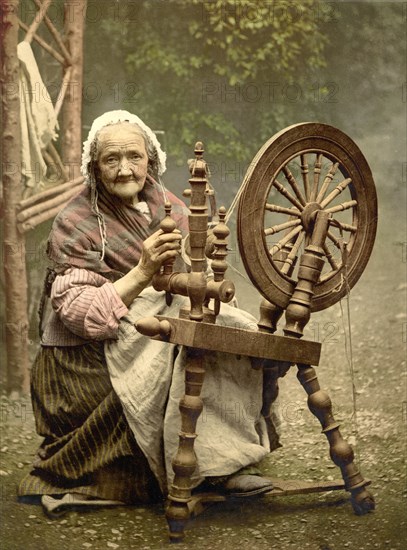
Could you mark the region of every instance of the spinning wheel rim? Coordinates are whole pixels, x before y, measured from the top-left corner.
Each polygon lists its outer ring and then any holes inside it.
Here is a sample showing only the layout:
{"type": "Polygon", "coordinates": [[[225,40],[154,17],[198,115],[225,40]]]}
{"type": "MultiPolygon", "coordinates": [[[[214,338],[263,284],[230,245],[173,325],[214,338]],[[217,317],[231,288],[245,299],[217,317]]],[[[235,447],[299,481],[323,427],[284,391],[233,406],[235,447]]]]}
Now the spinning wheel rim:
{"type": "Polygon", "coordinates": [[[277,268],[268,251],[264,227],[264,216],[268,196],[277,176],[294,158],[320,152],[325,158],[339,163],[341,173],[352,179],[348,187],[352,200],[357,200],[357,205],[352,207],[352,214],[357,223],[355,234],[350,236],[351,245],[347,265],[347,286],[344,282],[344,268],[334,271],[317,283],[310,311],[318,311],[333,305],[346,294],[348,287],[352,288],[362,274],[370,256],[375,238],[377,223],[377,196],[371,172],[368,163],[358,147],[346,134],[329,125],[317,123],[300,123],[282,130],[267,141],[255,156],[243,180],[243,190],[239,203],[237,223],[239,250],[246,270],[252,282],[266,299],[282,308],[286,307],[295,287],[295,282],[277,268]]]}

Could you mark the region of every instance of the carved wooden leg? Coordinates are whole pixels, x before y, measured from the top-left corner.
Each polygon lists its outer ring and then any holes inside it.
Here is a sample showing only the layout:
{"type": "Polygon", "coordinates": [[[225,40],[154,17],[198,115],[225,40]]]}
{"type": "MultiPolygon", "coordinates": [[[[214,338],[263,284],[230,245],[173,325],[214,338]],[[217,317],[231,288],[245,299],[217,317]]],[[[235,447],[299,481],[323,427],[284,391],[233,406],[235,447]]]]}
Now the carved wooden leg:
{"type": "Polygon", "coordinates": [[[320,422],[322,427],[322,431],[326,436],[328,440],[330,448],[330,456],[333,462],[340,468],[345,485],[346,490],[350,491],[352,505],[356,514],[361,515],[367,513],[375,508],[374,497],[365,487],[369,482],[364,479],[354,461],[354,455],[352,447],[343,438],[339,430],[340,424],[334,420],[332,409],[332,403],[330,398],[326,391],[321,390],[317,377],[315,369],[308,365],[298,364],[298,371],[297,376],[308,395],[308,406],[311,412],[317,417],[320,422]]]}
{"type": "Polygon", "coordinates": [[[187,351],[187,359],[185,377],[185,396],[180,400],[181,424],[181,430],[179,434],[179,448],[172,462],[172,465],[175,475],[169,494],[169,505],[166,512],[166,516],[169,528],[169,534],[171,542],[181,541],[184,536],[184,529],[190,515],[188,503],[191,497],[191,476],[195,470],[197,462],[194,450],[194,442],[197,435],[195,432],[197,420],[202,411],[203,405],[200,395],[205,373],[203,362],[205,352],[190,347],[187,351]]]}

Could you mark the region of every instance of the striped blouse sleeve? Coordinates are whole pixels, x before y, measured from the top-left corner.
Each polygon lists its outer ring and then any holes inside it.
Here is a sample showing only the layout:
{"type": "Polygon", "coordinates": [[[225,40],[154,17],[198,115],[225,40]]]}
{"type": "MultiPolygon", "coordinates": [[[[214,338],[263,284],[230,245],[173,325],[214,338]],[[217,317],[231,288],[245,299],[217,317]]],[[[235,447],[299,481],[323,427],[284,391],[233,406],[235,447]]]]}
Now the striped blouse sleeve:
{"type": "Polygon", "coordinates": [[[76,268],[71,268],[61,275],[57,276],[52,286],[51,295],[52,307],[66,327],[73,333],[81,338],[95,340],[116,339],[120,320],[128,311],[117,292],[113,284],[107,279],[101,275],[84,269],[76,268]]]}

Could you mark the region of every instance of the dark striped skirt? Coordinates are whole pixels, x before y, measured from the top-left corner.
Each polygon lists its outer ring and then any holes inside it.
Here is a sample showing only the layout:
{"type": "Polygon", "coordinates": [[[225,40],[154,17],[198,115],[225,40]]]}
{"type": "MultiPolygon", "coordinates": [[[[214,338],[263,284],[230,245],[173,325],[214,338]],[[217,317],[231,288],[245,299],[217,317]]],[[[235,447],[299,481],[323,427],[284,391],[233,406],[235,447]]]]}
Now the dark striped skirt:
{"type": "Polygon", "coordinates": [[[120,401],[112,388],[103,350],[103,343],[95,342],[80,346],[59,348],[55,347],[44,347],[39,351],[31,372],[31,395],[37,431],[44,439],[33,464],[33,470],[20,483],[18,494],[22,496],[74,492],[101,498],[119,500],[127,503],[156,501],[162,497],[158,484],[150,469],[145,457],[139,448],[125,417],[120,401]]]}

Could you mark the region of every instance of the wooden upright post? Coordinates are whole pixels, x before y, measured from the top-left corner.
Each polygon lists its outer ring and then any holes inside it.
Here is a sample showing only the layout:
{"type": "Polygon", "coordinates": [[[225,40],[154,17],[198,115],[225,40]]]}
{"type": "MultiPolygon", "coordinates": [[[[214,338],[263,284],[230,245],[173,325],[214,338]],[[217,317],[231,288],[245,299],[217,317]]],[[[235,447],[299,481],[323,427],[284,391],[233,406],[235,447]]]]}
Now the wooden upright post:
{"type": "Polygon", "coordinates": [[[65,28],[66,44],[70,54],[72,63],[71,68],[65,67],[65,71],[70,70],[70,75],[62,111],[62,130],[61,134],[62,154],[62,159],[69,179],[76,179],[80,174],[82,143],[81,121],[82,103],[83,67],[83,41],[87,0],[65,0],[65,28]]]}
{"type": "Polygon", "coordinates": [[[2,1],[1,7],[2,25],[1,43],[3,54],[3,77],[1,81],[2,97],[2,164],[3,186],[4,236],[2,255],[5,276],[6,308],[6,320],[3,334],[6,338],[7,360],[7,388],[10,394],[28,393],[28,352],[27,348],[28,332],[27,299],[27,281],[25,259],[25,239],[18,231],[16,220],[16,206],[22,197],[20,113],[19,82],[19,64],[17,55],[18,33],[19,28],[17,14],[18,0],[2,1]]]}

